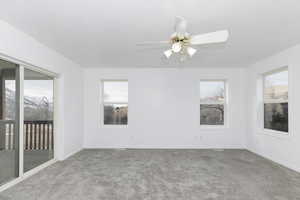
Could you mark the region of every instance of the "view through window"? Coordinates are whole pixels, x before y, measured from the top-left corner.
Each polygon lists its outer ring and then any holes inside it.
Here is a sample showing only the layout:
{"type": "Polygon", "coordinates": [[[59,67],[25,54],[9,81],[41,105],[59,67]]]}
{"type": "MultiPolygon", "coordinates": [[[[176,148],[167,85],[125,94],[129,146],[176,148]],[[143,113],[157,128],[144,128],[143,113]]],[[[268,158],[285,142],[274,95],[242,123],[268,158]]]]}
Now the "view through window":
{"type": "Polygon", "coordinates": [[[284,132],[288,132],[288,70],[285,68],[282,70],[267,74],[264,77],[264,128],[284,132]]]}
{"type": "Polygon", "coordinates": [[[127,125],[128,121],[128,81],[127,81],[121,80],[123,81],[103,81],[103,105],[104,125],[127,125]]]}
{"type": "Polygon", "coordinates": [[[210,81],[200,81],[200,125],[224,125],[225,111],[225,81],[212,81],[208,80],[210,81]]]}
{"type": "Polygon", "coordinates": [[[19,91],[17,87],[19,80],[18,74],[19,70],[19,65],[6,61],[0,59],[0,118],[0,185],[1,185],[18,177],[19,175],[19,132],[18,128],[19,122],[19,116],[18,101],[17,96],[19,95],[19,91]]]}
{"type": "Polygon", "coordinates": [[[24,173],[50,160],[54,157],[54,124],[53,122],[54,118],[53,113],[54,115],[54,78],[38,72],[26,69],[24,71],[24,173]]]}

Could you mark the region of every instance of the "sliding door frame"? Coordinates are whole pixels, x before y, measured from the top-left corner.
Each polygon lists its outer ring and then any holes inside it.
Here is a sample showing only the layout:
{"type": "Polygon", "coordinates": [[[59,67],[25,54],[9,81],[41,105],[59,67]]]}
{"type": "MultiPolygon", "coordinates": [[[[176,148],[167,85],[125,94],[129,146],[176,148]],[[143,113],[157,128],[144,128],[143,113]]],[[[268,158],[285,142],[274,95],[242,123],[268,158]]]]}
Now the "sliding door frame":
{"type": "Polygon", "coordinates": [[[34,65],[6,55],[0,53],[0,59],[11,62],[18,65],[17,74],[16,90],[20,90],[16,94],[16,99],[19,105],[17,111],[18,117],[17,121],[18,125],[17,126],[19,134],[18,140],[19,144],[18,146],[19,154],[19,159],[15,162],[19,163],[19,167],[16,171],[16,175],[18,173],[18,177],[0,186],[0,192],[1,192],[18,183],[29,177],[44,168],[56,162],[58,158],[59,143],[57,140],[58,136],[59,118],[59,86],[59,74],[46,70],[34,65]],[[44,74],[53,78],[54,85],[53,86],[53,91],[54,117],[53,121],[54,127],[53,133],[54,141],[54,155],[52,159],[24,173],[24,70],[27,69],[44,74]]]}
{"type": "Polygon", "coordinates": [[[24,79],[24,67],[21,65],[19,65],[18,70],[18,75],[17,75],[19,82],[20,83],[16,84],[16,91],[18,91],[16,94],[18,94],[17,98],[18,108],[18,130],[19,136],[18,140],[19,144],[18,146],[19,152],[19,162],[18,160],[19,166],[19,177],[22,177],[23,175],[24,158],[24,151],[23,136],[24,132],[23,128],[24,120],[24,79]]]}

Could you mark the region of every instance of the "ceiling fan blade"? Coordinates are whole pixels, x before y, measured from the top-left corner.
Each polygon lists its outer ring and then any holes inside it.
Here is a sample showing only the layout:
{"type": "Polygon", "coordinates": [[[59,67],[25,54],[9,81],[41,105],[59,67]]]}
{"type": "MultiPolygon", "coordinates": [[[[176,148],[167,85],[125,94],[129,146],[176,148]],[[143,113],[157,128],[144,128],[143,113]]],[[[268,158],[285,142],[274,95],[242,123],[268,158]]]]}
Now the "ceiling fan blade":
{"type": "Polygon", "coordinates": [[[175,31],[177,35],[177,36],[181,36],[184,37],[187,31],[187,21],[182,17],[178,16],[176,17],[175,26],[175,31]]]}
{"type": "Polygon", "coordinates": [[[165,44],[170,44],[170,41],[151,41],[147,42],[144,42],[136,44],[138,46],[154,45],[165,44]]]}
{"type": "Polygon", "coordinates": [[[219,31],[203,34],[196,35],[191,37],[190,42],[190,44],[195,45],[211,44],[215,43],[219,43],[226,42],[229,36],[229,34],[228,30],[222,30],[220,31],[219,31]]]}

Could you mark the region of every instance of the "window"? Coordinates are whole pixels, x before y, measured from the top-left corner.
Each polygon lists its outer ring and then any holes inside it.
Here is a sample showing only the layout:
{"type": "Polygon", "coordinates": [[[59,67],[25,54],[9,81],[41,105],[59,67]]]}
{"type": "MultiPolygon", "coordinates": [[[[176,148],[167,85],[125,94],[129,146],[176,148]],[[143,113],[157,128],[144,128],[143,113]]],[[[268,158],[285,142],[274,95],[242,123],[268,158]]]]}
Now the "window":
{"type": "Polygon", "coordinates": [[[219,80],[221,81],[200,81],[200,125],[224,125],[225,119],[225,104],[226,100],[225,96],[226,94],[225,81],[219,80]]]}
{"type": "Polygon", "coordinates": [[[103,96],[102,94],[103,102],[103,124],[106,125],[127,125],[128,121],[128,81],[103,81],[103,96]]]}
{"type": "Polygon", "coordinates": [[[288,132],[288,72],[287,68],[283,68],[274,72],[268,73],[264,75],[263,79],[264,85],[263,89],[264,117],[264,128],[283,132],[288,132]]]}

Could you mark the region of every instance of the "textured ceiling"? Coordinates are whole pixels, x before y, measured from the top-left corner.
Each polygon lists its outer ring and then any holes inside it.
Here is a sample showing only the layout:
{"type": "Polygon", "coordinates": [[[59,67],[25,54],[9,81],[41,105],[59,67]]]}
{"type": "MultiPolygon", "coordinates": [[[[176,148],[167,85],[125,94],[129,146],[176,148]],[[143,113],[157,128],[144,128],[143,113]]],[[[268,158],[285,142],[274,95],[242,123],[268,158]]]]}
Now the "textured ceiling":
{"type": "Polygon", "coordinates": [[[276,52],[300,42],[300,1],[294,0],[175,0],[109,0],[105,1],[85,0],[6,0],[1,1],[0,18],[35,38],[42,43],[66,56],[84,67],[168,67],[178,65],[174,59],[169,61],[164,60],[162,52],[170,47],[157,46],[139,47],[135,44],[145,41],[167,40],[173,31],[175,16],[179,15],[185,17],[188,21],[188,29],[190,33],[195,34],[225,29],[229,29],[230,37],[227,45],[216,45],[208,47],[198,47],[198,52],[192,59],[180,65],[187,67],[244,67],[276,52]]]}

